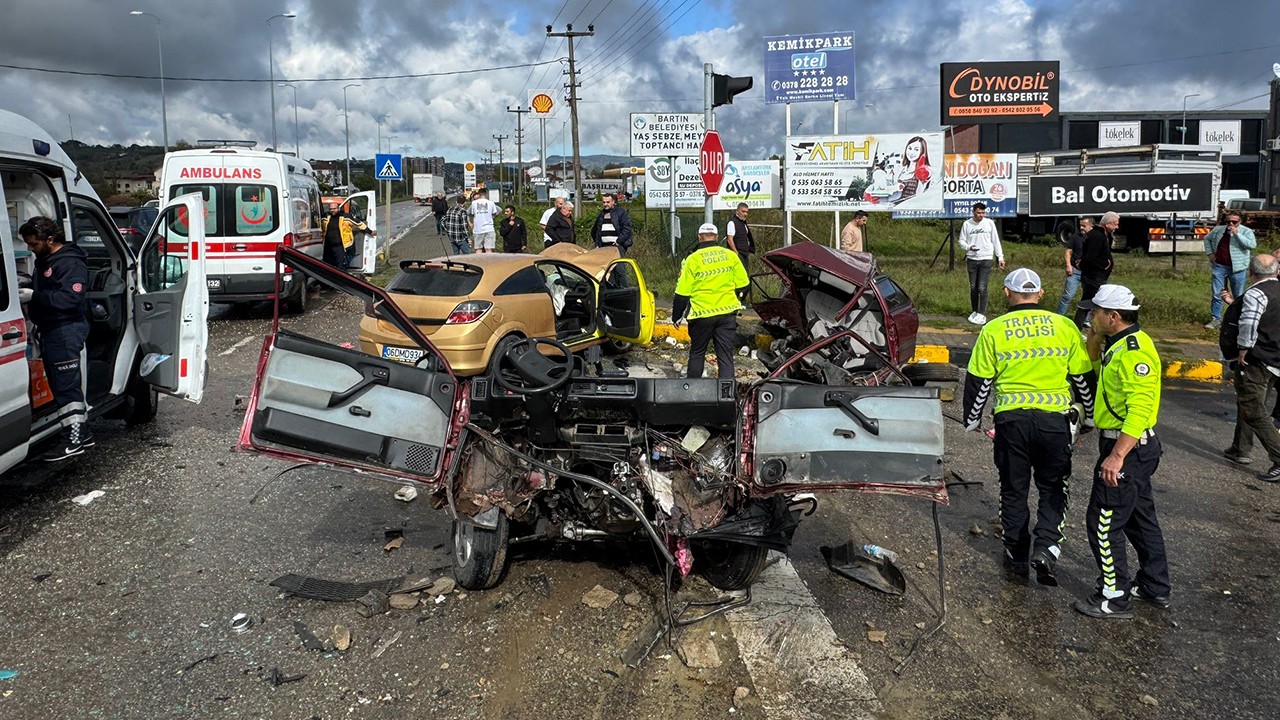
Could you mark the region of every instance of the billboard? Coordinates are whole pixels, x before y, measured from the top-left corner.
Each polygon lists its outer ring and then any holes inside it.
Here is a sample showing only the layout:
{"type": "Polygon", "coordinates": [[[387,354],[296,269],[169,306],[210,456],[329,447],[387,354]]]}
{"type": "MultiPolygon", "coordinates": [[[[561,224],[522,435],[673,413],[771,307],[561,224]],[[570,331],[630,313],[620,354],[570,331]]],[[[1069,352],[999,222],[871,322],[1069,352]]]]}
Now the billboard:
{"type": "Polygon", "coordinates": [[[943,133],[924,133],[913,135],[903,133],[881,135],[793,136],[787,138],[788,170],[785,185],[786,208],[795,211],[818,210],[864,210],[868,211],[923,210],[941,211],[943,207],[942,161],[944,157],[943,133]]]}
{"type": "Polygon", "coordinates": [[[1200,120],[1199,125],[1199,145],[1221,146],[1223,156],[1240,156],[1241,134],[1241,122],[1237,120],[1200,120]]]}
{"type": "Polygon", "coordinates": [[[1029,178],[1029,214],[1033,216],[1090,215],[1110,211],[1122,214],[1197,212],[1209,212],[1215,209],[1216,190],[1212,173],[1158,173],[1152,174],[1080,175],[1060,176],[1033,176],[1029,178]]]}
{"type": "Polygon", "coordinates": [[[676,182],[676,208],[704,208],[706,196],[699,172],[697,157],[674,157],[674,165],[671,158],[665,157],[646,158],[644,182],[645,204],[647,208],[670,208],[671,180],[674,171],[676,182]]]}
{"type": "Polygon", "coordinates": [[[825,33],[775,36],[764,37],[765,99],[766,104],[825,101],[852,100],[855,96],[855,60],[853,32],[831,32],[825,33]]]}
{"type": "Polygon", "coordinates": [[[713,209],[720,210],[734,210],[740,202],[744,202],[751,208],[780,208],[779,180],[780,176],[780,162],[775,160],[761,161],[731,161],[726,164],[725,179],[718,195],[714,198],[713,209]]]}
{"type": "Polygon", "coordinates": [[[635,157],[650,157],[667,156],[672,157],[699,156],[705,132],[705,116],[701,113],[631,113],[630,118],[630,156],[635,157]]]}
{"type": "Polygon", "coordinates": [[[1059,84],[1060,74],[1058,61],[941,63],[941,121],[942,125],[1057,121],[1059,109],[1059,84]]]}
{"type": "Polygon", "coordinates": [[[942,211],[916,210],[894,211],[894,218],[970,218],[974,203],[983,202],[987,207],[987,218],[1014,217],[1017,213],[1017,153],[998,154],[946,154],[943,169],[943,207],[942,211]]]}
{"type": "Polygon", "coordinates": [[[1141,136],[1141,121],[1099,121],[1098,148],[1124,147],[1139,145],[1141,136]]]}

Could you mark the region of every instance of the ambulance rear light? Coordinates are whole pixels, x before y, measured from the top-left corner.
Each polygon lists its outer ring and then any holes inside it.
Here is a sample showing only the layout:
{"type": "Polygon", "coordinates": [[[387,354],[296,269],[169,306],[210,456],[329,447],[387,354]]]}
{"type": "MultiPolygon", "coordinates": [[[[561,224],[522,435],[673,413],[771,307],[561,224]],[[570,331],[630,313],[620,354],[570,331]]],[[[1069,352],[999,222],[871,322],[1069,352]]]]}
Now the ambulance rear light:
{"type": "Polygon", "coordinates": [[[293,233],[289,232],[284,235],[283,241],[283,245],[290,248],[294,247],[294,237],[293,233]]]}

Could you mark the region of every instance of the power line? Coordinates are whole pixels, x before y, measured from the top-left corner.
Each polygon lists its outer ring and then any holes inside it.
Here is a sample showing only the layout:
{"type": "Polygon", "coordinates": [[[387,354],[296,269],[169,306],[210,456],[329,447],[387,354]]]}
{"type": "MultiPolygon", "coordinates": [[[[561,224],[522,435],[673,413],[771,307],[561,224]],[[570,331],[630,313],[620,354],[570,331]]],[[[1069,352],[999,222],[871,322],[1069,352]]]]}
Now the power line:
{"type": "Polygon", "coordinates": [[[608,0],[604,7],[600,10],[590,24],[595,24],[608,8],[610,6],[613,4],[614,0],[608,0]]]}
{"type": "Polygon", "coordinates": [[[592,72],[598,76],[612,69],[629,57],[628,52],[633,48],[645,42],[656,33],[672,28],[676,23],[697,6],[697,0],[684,0],[669,13],[665,19],[643,36],[638,36],[629,44],[616,54],[614,59],[607,64],[602,66],[598,64],[592,72]],[[681,15],[671,20],[669,25],[663,27],[674,14],[690,2],[694,3],[688,6],[681,15]]]}
{"type": "Polygon", "coordinates": [[[614,47],[623,42],[626,36],[624,31],[650,0],[642,0],[633,11],[631,15],[615,30],[610,31],[610,37],[597,48],[585,56],[582,61],[584,64],[591,61],[598,56],[607,51],[607,48],[614,47]]]}
{"type": "MultiPolygon", "coordinates": [[[[436,72],[328,78],[294,78],[290,82],[309,82],[314,83],[411,79],[463,75],[540,66],[558,63],[558,58],[547,61],[481,68],[436,72]]],[[[55,74],[120,79],[158,80],[161,76],[153,75],[112,73],[53,69],[0,63],[0,68],[55,74]]],[[[270,79],[250,78],[210,78],[188,77],[164,77],[170,81],[228,83],[270,83],[270,79]]]]}

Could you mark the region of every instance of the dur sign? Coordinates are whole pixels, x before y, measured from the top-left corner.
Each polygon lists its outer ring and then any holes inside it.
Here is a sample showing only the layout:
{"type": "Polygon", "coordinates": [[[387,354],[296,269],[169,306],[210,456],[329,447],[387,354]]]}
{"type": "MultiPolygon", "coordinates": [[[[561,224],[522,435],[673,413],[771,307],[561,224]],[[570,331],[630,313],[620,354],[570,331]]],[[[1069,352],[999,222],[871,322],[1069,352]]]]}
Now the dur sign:
{"type": "Polygon", "coordinates": [[[1083,215],[1114,211],[1122,214],[1200,212],[1213,211],[1215,203],[1213,173],[1163,173],[1141,175],[1033,176],[1029,178],[1029,196],[1030,216],[1083,215]]]}

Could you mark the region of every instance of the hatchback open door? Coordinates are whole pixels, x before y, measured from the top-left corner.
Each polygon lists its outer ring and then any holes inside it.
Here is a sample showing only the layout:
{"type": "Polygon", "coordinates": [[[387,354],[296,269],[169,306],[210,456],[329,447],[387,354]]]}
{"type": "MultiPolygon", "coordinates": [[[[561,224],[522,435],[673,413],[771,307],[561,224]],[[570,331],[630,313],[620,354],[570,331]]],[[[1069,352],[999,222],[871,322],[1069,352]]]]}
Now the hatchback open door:
{"type": "Polygon", "coordinates": [[[791,493],[823,489],[848,489],[924,496],[944,502],[946,497],[943,475],[943,417],[937,388],[901,386],[833,386],[772,379],[755,388],[746,426],[752,437],[752,480],[756,491],[762,494],[791,493]]]}
{"type": "Polygon", "coordinates": [[[649,291],[637,264],[634,260],[624,258],[612,262],[607,269],[600,284],[598,308],[600,325],[609,338],[641,345],[648,344],[652,338],[655,318],[655,302],[653,294],[649,291]]]}
{"type": "Polygon", "coordinates": [[[305,335],[280,329],[266,338],[239,440],[239,448],[293,460],[334,465],[404,480],[432,483],[442,480],[466,414],[462,389],[443,356],[382,290],[290,248],[279,248],[277,257],[280,264],[335,290],[349,294],[365,305],[366,312],[395,327],[424,352],[413,366],[305,335]]]}
{"type": "MultiPolygon", "coordinates": [[[[375,273],[379,242],[386,242],[375,236],[358,230],[354,232],[352,247],[348,249],[351,256],[350,271],[369,275],[375,273]]],[[[347,196],[346,205],[349,213],[358,220],[363,222],[374,232],[378,230],[377,223],[375,197],[375,191],[366,191],[347,196]]]]}
{"type": "Polygon", "coordinates": [[[204,218],[205,204],[200,193],[190,193],[175,198],[164,207],[140,248],[137,269],[138,294],[133,298],[133,320],[138,334],[141,357],[139,372],[142,379],[161,392],[194,402],[200,402],[205,384],[209,302],[205,261],[205,226],[203,222],[188,223],[188,218],[204,218]]]}

